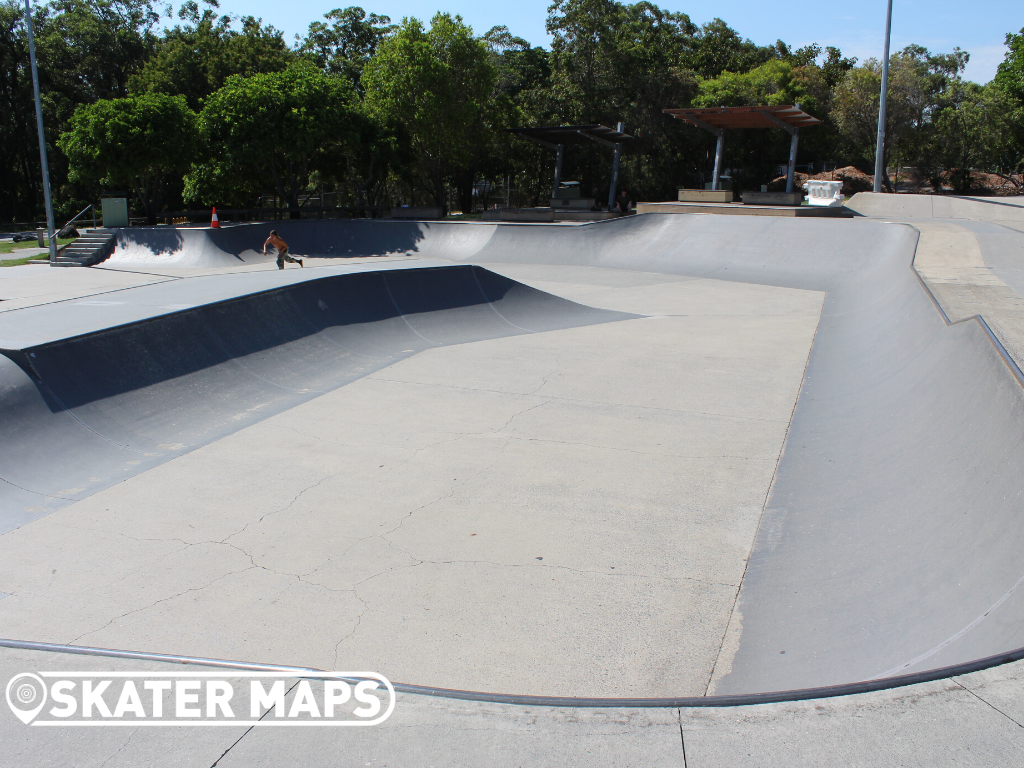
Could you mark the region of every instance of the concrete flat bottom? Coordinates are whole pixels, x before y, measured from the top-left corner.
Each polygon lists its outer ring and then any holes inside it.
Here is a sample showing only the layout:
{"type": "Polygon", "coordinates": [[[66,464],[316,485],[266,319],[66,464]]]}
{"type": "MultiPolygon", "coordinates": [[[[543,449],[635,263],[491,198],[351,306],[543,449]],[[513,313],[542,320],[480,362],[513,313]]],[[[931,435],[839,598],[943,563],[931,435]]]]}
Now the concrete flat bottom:
{"type": "Polygon", "coordinates": [[[704,695],[712,675],[788,425],[822,305],[822,292],[588,268],[491,265],[498,272],[573,300],[651,317],[431,349],[152,469],[7,534],[0,539],[0,581],[12,594],[0,602],[5,635],[49,641],[332,668],[375,668],[392,679],[446,687],[578,696],[704,695]]]}
{"type": "Polygon", "coordinates": [[[855,215],[844,208],[832,208],[813,206],[781,206],[753,205],[738,203],[724,203],[652,202],[652,203],[637,203],[637,212],[662,214],[677,213],[691,213],[764,216],[801,217],[849,218],[855,215]]]}

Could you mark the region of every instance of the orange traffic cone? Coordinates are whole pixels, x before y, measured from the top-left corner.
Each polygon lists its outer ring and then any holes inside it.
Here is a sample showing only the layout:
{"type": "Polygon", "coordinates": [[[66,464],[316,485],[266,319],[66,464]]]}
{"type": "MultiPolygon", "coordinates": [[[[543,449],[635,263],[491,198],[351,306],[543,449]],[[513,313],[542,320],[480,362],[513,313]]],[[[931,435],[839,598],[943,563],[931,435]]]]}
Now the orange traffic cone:
{"type": "Polygon", "coordinates": [[[220,225],[215,206],[212,210],[212,215],[211,228],[220,228],[220,225]]]}

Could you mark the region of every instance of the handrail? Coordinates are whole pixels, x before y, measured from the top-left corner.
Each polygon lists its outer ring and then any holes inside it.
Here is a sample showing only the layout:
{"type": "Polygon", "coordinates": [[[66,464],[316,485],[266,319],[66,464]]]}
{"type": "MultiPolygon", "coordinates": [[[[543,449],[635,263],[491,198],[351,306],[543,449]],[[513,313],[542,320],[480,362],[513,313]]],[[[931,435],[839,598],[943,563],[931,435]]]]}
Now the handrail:
{"type": "Polygon", "coordinates": [[[78,214],[62,226],[58,232],[62,230],[68,226],[84,214],[85,212],[94,207],[94,204],[90,204],[78,214]]]}

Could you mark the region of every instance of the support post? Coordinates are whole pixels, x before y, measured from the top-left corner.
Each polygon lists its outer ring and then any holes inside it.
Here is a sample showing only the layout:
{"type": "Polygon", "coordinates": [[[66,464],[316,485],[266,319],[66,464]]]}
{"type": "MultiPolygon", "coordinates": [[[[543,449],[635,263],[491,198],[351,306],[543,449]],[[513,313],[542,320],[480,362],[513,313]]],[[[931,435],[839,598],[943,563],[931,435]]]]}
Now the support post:
{"type": "MultiPolygon", "coordinates": [[[[620,166],[620,161],[622,149],[621,143],[616,143],[614,151],[612,173],[608,201],[608,210],[613,212],[615,204],[615,198],[620,166]]],[[[617,130],[620,134],[624,132],[624,123],[620,121],[617,125],[617,130]]]]}
{"type": "Polygon", "coordinates": [[[716,149],[713,178],[712,183],[712,190],[719,190],[719,182],[724,151],[724,129],[718,129],[717,134],[716,149]]]}
{"type": "Polygon", "coordinates": [[[48,169],[48,162],[45,141],[39,84],[35,53],[33,29],[31,17],[30,0],[25,0],[25,20],[29,45],[30,61],[33,84],[42,175],[49,245],[49,257],[51,265],[56,262],[56,241],[54,229],[54,219],[48,169]]]}
{"type": "Polygon", "coordinates": [[[795,164],[797,154],[799,129],[794,128],[791,137],[791,142],[788,165],[786,192],[793,193],[794,182],[795,164]]]}
{"type": "Polygon", "coordinates": [[[554,199],[558,197],[558,193],[560,186],[561,176],[564,154],[564,144],[559,144],[557,147],[557,155],[555,168],[554,181],[551,197],[554,199]]]}
{"type": "Polygon", "coordinates": [[[892,0],[888,0],[888,4],[883,59],[882,75],[876,145],[876,151],[875,170],[873,182],[873,192],[878,193],[882,191],[882,179],[885,172],[884,161],[884,147],[888,78],[892,4],[892,0]]]}

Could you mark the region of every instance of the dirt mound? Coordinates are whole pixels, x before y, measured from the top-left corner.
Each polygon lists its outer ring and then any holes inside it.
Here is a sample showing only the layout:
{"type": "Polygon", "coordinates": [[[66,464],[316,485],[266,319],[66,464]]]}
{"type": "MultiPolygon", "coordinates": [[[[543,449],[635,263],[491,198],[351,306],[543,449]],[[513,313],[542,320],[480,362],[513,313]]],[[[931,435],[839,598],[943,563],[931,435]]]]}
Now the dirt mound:
{"type": "MultiPolygon", "coordinates": [[[[843,194],[848,197],[858,192],[868,192],[873,190],[873,177],[864,173],[851,165],[831,171],[810,175],[798,172],[794,173],[794,188],[799,189],[808,180],[833,181],[843,181],[843,194]]],[[[773,180],[768,186],[769,191],[785,191],[787,179],[784,175],[773,180]]]]}

